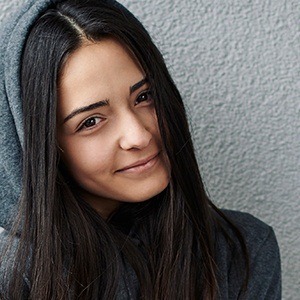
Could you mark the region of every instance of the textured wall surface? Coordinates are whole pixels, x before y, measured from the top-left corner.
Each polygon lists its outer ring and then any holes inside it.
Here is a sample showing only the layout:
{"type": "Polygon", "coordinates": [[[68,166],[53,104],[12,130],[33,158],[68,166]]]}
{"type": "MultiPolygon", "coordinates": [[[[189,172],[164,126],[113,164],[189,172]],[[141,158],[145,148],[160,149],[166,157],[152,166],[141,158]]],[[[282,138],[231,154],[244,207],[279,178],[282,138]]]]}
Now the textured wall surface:
{"type": "MultiPolygon", "coordinates": [[[[277,235],[281,251],[283,275],[283,299],[300,300],[300,62],[300,0],[212,0],[208,1],[196,0],[122,0],[121,2],[131,10],[147,28],[164,55],[167,63],[185,101],[195,142],[200,168],[208,191],[213,201],[220,206],[249,212],[273,226],[277,235]]],[[[1,14],[8,13],[9,6],[18,5],[20,0],[0,1],[1,14]]]]}

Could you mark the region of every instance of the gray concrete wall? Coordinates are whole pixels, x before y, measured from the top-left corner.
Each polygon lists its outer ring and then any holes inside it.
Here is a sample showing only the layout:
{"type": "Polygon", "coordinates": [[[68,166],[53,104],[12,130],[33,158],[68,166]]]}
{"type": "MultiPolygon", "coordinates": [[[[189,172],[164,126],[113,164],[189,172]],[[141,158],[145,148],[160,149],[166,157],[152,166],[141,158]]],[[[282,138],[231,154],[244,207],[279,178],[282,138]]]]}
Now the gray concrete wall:
{"type": "MultiPolygon", "coordinates": [[[[200,168],[208,191],[213,201],[220,206],[250,212],[274,227],[281,249],[283,276],[283,299],[300,300],[300,128],[300,29],[300,0],[185,0],[122,0],[121,2],[126,6],[139,18],[149,31],[164,55],[168,65],[185,101],[194,138],[200,168]]],[[[0,1],[0,13],[8,13],[8,7],[19,4],[20,0],[0,1]]]]}

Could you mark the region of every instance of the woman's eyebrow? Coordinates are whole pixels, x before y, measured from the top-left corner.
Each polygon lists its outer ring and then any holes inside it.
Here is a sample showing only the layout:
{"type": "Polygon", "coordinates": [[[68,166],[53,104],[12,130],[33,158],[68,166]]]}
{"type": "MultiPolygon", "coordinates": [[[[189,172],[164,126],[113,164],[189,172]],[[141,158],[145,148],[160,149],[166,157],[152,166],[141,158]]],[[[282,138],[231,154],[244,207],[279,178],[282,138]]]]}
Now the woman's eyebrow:
{"type": "Polygon", "coordinates": [[[146,83],[148,82],[147,78],[143,78],[142,80],[136,83],[132,86],[130,86],[130,95],[140,88],[141,87],[146,83]]]}
{"type": "Polygon", "coordinates": [[[96,108],[106,106],[110,105],[109,104],[109,100],[102,100],[95,103],[76,109],[69,114],[65,119],[64,117],[63,123],[65,123],[72,118],[77,115],[81,113],[96,109],[96,108]]]}
{"type": "MultiPolygon", "coordinates": [[[[65,123],[75,116],[81,113],[85,112],[101,107],[109,105],[109,100],[101,100],[101,101],[94,103],[90,105],[86,106],[76,109],[69,114],[65,119],[64,117],[63,123],[65,123]]],[[[143,79],[136,83],[132,86],[130,86],[130,94],[134,93],[137,90],[141,87],[146,83],[148,82],[147,78],[143,78],[143,79]]]]}

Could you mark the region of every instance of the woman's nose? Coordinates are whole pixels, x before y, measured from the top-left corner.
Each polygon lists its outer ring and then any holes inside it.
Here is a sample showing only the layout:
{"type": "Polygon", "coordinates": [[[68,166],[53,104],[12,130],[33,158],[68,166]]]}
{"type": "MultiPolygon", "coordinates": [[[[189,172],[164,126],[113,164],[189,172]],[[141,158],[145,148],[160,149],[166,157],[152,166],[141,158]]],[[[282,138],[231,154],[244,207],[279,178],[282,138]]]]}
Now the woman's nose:
{"type": "Polygon", "coordinates": [[[123,150],[138,149],[142,149],[148,146],[152,138],[152,135],[148,128],[146,127],[145,120],[142,120],[137,116],[133,113],[127,113],[120,125],[121,129],[121,135],[119,141],[120,146],[123,150]]]}

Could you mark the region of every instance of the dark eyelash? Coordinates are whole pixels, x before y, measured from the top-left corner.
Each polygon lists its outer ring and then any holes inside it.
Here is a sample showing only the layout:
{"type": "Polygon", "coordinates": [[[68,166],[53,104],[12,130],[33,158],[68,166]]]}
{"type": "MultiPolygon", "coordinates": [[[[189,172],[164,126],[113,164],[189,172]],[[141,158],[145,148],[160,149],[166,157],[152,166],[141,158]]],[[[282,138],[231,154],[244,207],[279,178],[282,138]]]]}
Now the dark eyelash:
{"type": "Polygon", "coordinates": [[[136,103],[137,104],[144,101],[147,101],[152,100],[152,94],[150,89],[148,90],[142,91],[137,97],[136,102],[137,102],[140,97],[144,95],[148,95],[150,98],[150,99],[139,101],[141,102],[136,103]]]}
{"type": "MultiPolygon", "coordinates": [[[[83,121],[81,125],[80,126],[77,131],[81,131],[82,130],[86,127],[87,128],[90,128],[85,126],[85,124],[86,122],[92,119],[96,119],[97,118],[101,119],[101,117],[95,116],[94,117],[90,117],[83,121]]],[[[99,123],[95,124],[92,126],[91,127],[93,127],[97,125],[99,123]]],[[[101,122],[100,120],[99,122],[101,122]]]]}

